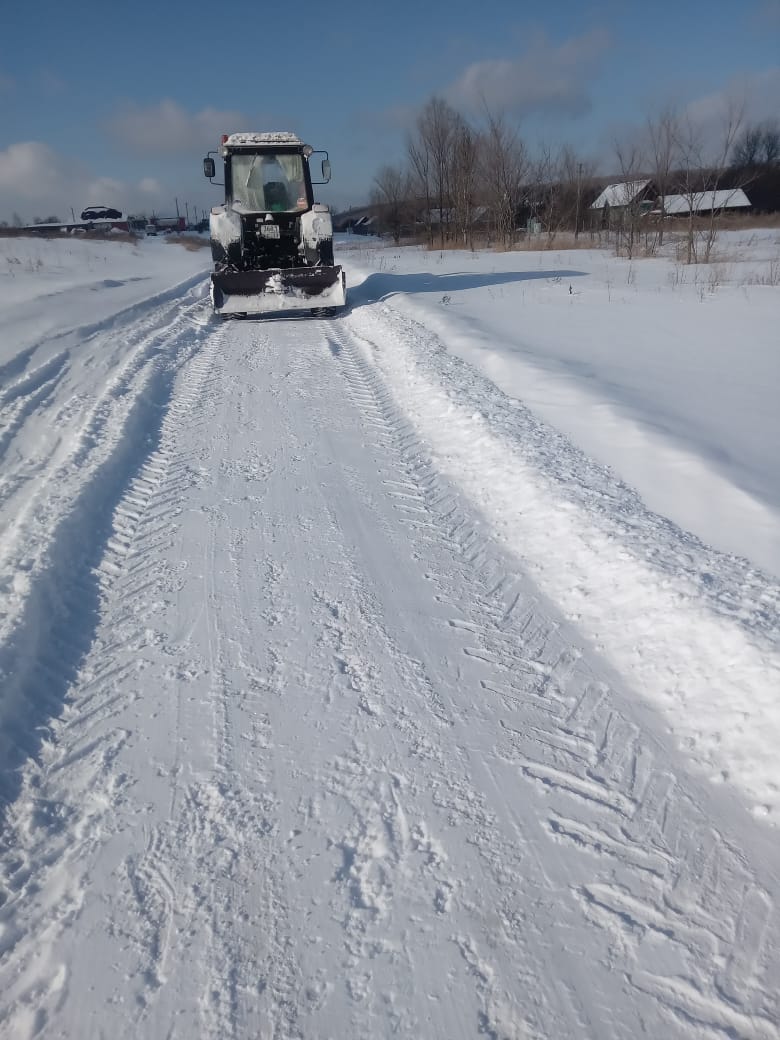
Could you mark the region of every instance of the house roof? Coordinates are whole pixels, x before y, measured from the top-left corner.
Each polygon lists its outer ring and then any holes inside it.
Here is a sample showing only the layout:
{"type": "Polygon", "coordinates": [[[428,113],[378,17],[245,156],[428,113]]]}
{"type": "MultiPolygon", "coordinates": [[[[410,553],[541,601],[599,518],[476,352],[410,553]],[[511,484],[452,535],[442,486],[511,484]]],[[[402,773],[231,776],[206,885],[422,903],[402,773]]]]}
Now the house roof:
{"type": "Polygon", "coordinates": [[[663,198],[663,210],[668,215],[678,215],[692,212],[709,212],[714,210],[744,208],[752,205],[742,189],[737,188],[700,192],[683,195],[668,195],[663,198]]]}
{"type": "Polygon", "coordinates": [[[629,205],[650,183],[650,178],[644,179],[620,182],[608,185],[605,187],[589,208],[593,209],[603,209],[605,205],[621,207],[629,205]]]}

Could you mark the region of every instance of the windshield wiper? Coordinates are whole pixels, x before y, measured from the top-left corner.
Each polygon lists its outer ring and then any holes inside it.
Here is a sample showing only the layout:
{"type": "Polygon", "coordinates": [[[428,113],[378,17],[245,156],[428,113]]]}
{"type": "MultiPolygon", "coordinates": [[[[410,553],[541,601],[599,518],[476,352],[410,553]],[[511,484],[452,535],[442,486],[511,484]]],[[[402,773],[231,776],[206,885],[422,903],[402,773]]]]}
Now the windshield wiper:
{"type": "Polygon", "coordinates": [[[245,183],[245,188],[248,188],[249,184],[249,180],[252,172],[259,153],[255,153],[252,160],[250,166],[245,183]]]}

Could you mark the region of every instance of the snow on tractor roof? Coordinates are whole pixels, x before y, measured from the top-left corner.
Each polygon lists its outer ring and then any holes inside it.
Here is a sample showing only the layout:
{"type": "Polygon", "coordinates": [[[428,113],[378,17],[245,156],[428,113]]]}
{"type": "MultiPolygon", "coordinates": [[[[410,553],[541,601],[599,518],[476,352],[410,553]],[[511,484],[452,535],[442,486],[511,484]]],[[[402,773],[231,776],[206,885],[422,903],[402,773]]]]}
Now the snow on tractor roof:
{"type": "Polygon", "coordinates": [[[250,145],[302,145],[303,143],[294,133],[283,131],[277,132],[246,132],[230,134],[225,142],[226,147],[250,145]]]}

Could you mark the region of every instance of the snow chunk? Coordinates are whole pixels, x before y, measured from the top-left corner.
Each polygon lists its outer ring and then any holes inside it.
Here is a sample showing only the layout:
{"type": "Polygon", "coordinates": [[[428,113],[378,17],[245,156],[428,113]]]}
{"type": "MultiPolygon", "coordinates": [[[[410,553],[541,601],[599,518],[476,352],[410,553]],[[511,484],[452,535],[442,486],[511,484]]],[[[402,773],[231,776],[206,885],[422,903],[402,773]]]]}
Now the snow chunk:
{"type": "Polygon", "coordinates": [[[227,250],[231,244],[241,241],[241,225],[240,216],[230,208],[222,206],[212,208],[210,215],[210,235],[212,240],[217,241],[227,250]]]}

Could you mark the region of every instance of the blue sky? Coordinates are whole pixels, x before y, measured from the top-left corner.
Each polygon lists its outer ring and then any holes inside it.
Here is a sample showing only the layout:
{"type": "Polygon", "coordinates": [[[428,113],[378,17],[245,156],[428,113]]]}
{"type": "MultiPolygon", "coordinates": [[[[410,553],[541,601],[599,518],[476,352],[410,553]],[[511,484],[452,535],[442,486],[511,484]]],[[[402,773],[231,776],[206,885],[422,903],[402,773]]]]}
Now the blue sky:
{"type": "Polygon", "coordinates": [[[222,131],[290,129],[331,154],[335,178],[322,197],[337,206],[364,202],[379,166],[403,158],[405,134],[420,106],[436,92],[476,121],[485,102],[518,123],[530,149],[567,143],[609,171],[612,137],[635,132],[649,114],[667,101],[707,116],[727,93],[747,96],[749,118],[760,119],[780,112],[780,0],[639,3],[619,2],[532,4],[494,0],[396,0],[392,3],[237,0],[227,4],[136,1],[112,6],[88,0],[75,4],[42,0],[6,7],[0,53],[0,219],[17,211],[26,219],[102,201],[123,208],[172,211],[174,196],[202,208],[214,203],[219,192],[202,179],[200,159],[222,131]]]}

